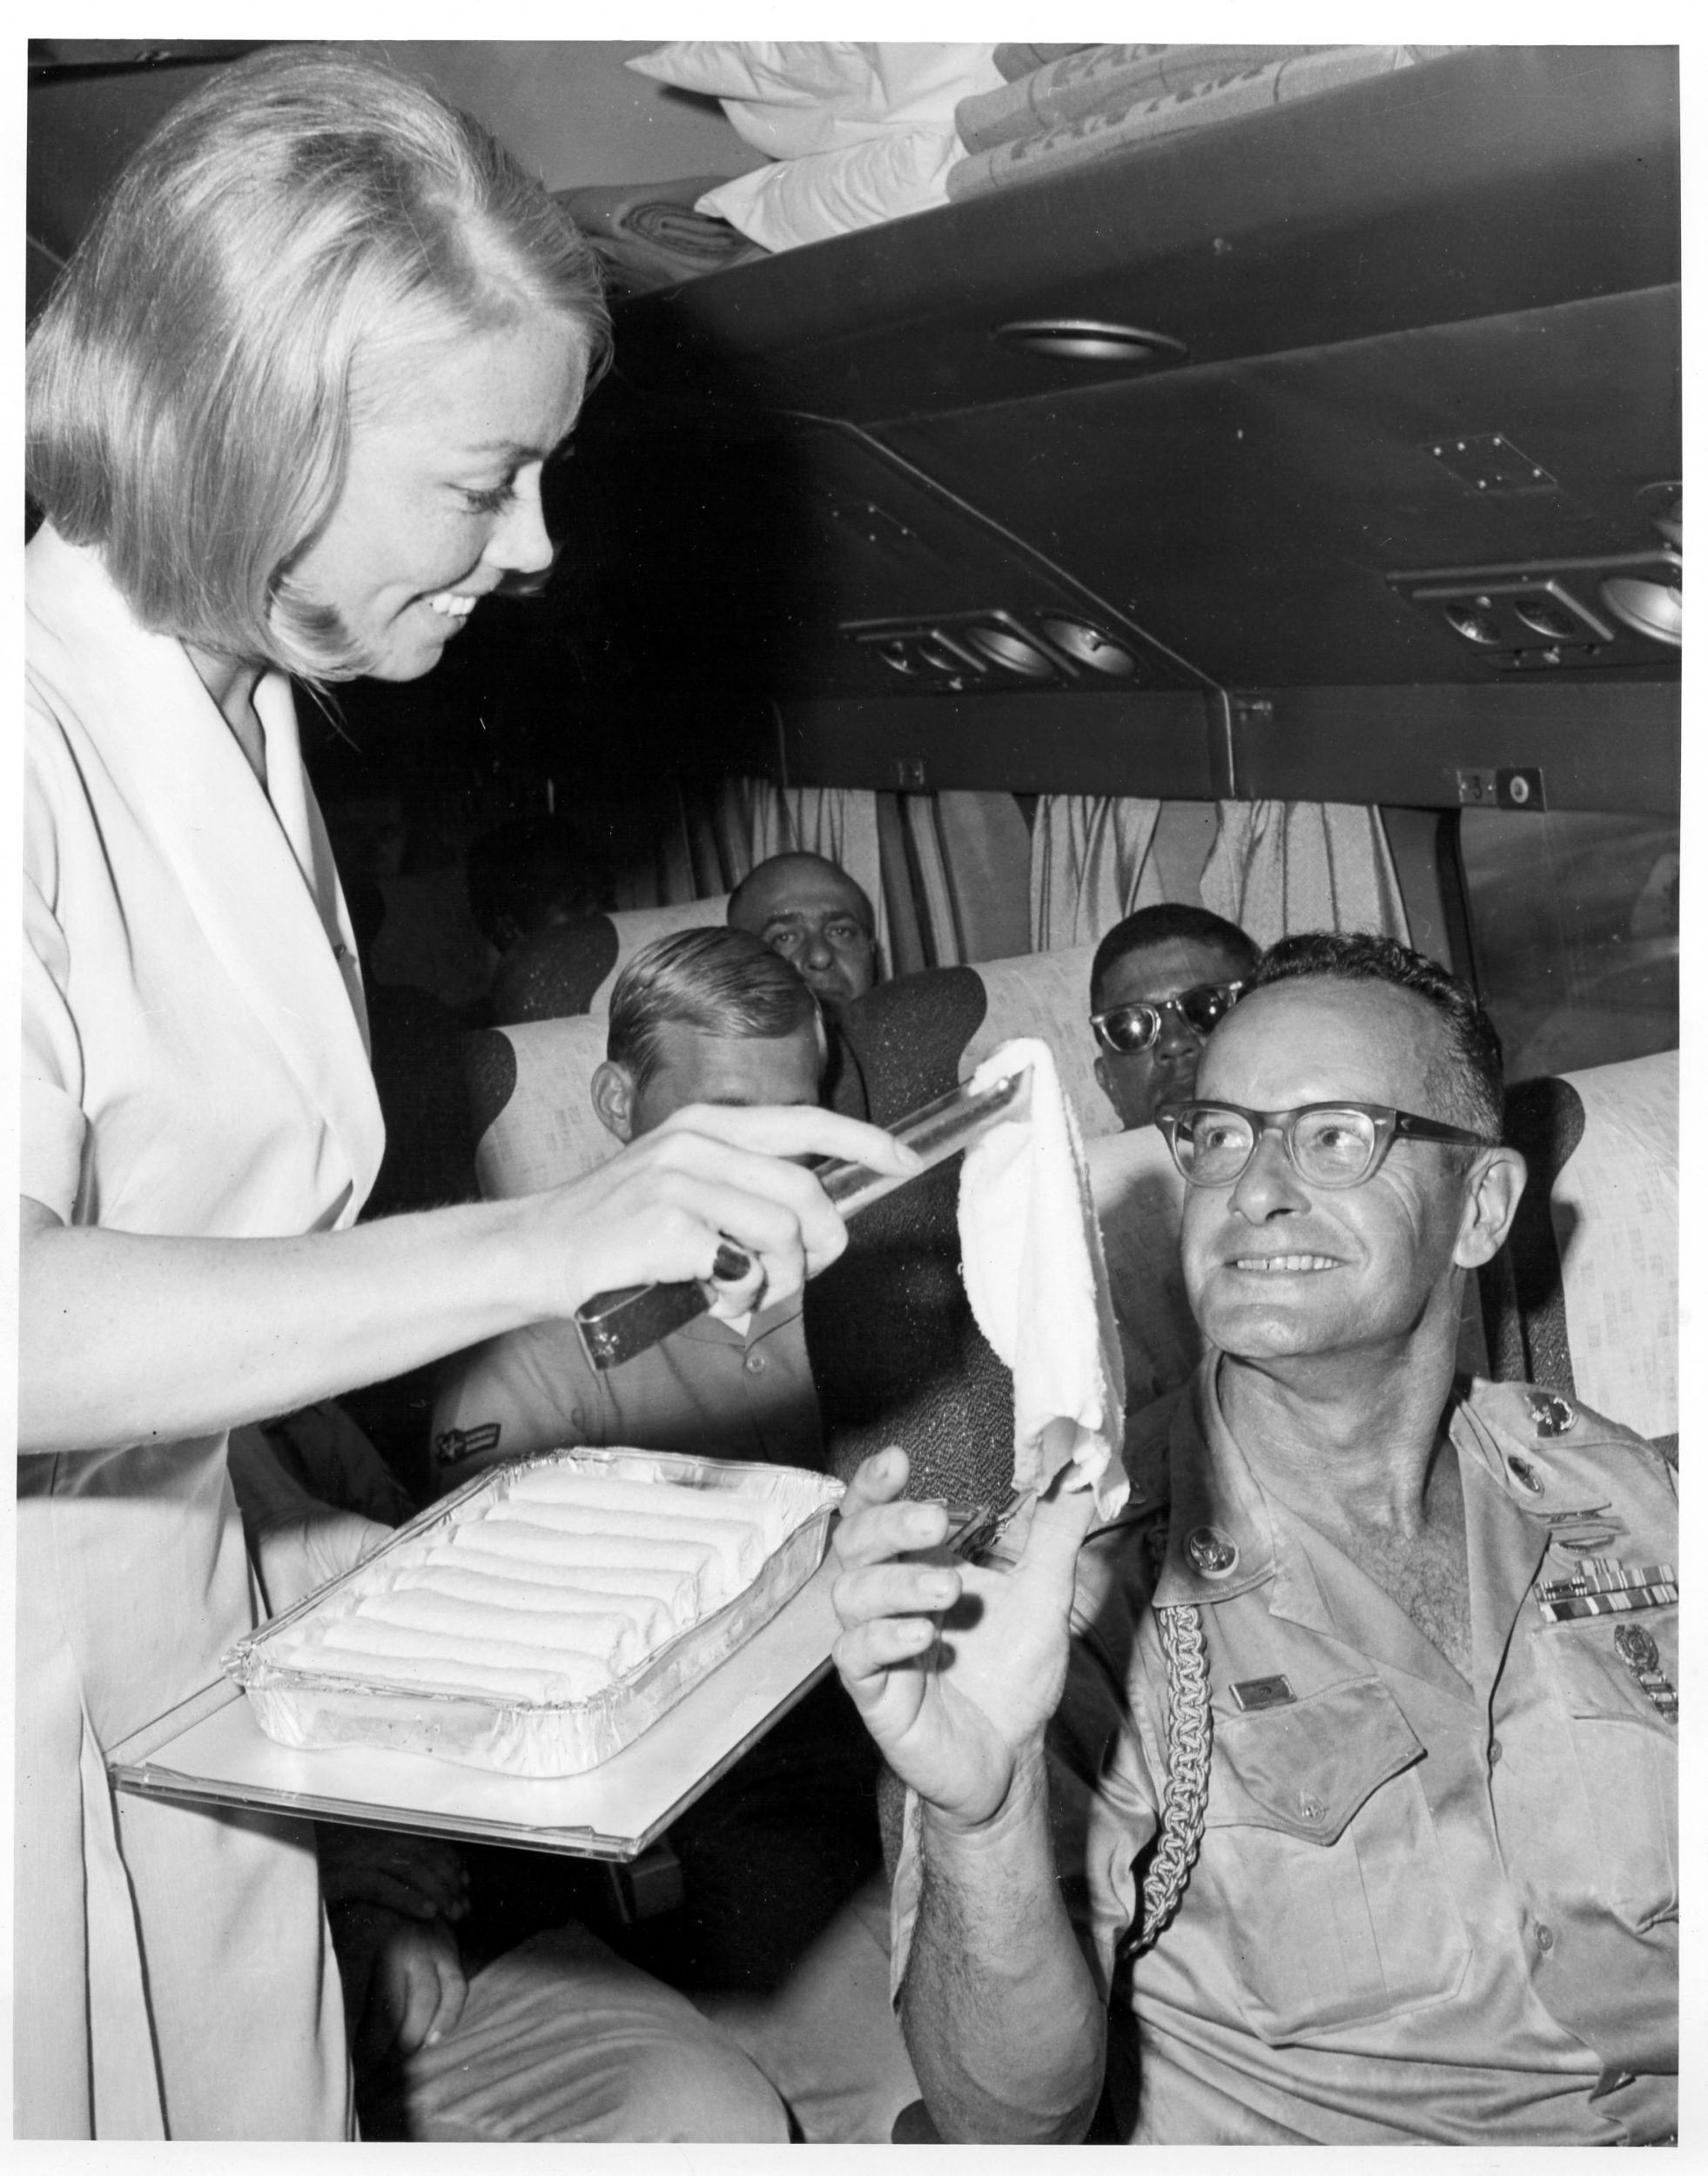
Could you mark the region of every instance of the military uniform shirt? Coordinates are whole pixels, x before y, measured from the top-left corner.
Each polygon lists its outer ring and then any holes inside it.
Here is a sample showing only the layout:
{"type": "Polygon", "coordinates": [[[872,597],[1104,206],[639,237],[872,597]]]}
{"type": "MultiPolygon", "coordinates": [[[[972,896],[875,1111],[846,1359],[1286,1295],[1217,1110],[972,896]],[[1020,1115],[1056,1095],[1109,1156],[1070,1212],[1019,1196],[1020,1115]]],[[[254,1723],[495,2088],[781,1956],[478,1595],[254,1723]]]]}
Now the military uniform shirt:
{"type": "Polygon", "coordinates": [[[496,1461],[562,1446],[625,1446],[819,1469],[823,1463],[822,1430],[797,1297],[757,1312],[743,1330],[711,1314],[702,1315],[612,1371],[593,1369],[572,1322],[548,1321],[491,1340],[455,1365],[437,1402],[433,1428],[435,1473],[440,1488],[456,1486],[496,1461]]]}
{"type": "MultiPolygon", "coordinates": [[[[1547,1622],[1535,1587],[1571,1576],[1585,1558],[1674,1568],[1677,1503],[1671,1471],[1652,1447],[1626,1430],[1519,1385],[1462,1384],[1447,1416],[1463,1481],[1473,1650],[1469,1686],[1385,1591],[1260,1484],[1220,1420],[1212,1355],[1179,1400],[1168,1442],[1169,1510],[1135,1513],[1090,1539],[1081,1555],[1070,1678],[1051,1738],[1052,1816],[1066,1901],[1112,2005],[1110,2085],[1126,2136],[1166,2143],[1637,2143],[1664,2139],[1677,2126],[1677,1724],[1662,1710],[1678,1682],[1677,1602],[1547,1622]],[[1202,1842],[1179,1907],[1147,1953],[1132,1956],[1142,1882],[1167,1773],[1165,1661],[1155,1607],[1195,1604],[1204,1629],[1214,1737],[1202,1842]],[[1622,1625],[1650,1635],[1665,1691],[1641,1683],[1615,1643],[1622,1625]]],[[[918,1884],[911,1849],[897,1879],[898,1956],[904,1954],[918,1884]]]]}

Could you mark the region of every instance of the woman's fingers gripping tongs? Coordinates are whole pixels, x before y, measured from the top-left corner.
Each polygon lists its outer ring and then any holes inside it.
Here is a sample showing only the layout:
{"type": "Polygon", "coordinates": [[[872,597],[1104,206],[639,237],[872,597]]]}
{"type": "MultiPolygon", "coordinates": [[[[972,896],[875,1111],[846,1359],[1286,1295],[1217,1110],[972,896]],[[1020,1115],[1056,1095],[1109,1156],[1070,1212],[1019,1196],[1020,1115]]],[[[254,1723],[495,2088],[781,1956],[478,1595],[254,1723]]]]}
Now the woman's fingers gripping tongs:
{"type": "MultiPolygon", "coordinates": [[[[652,1346],[709,1308],[713,1296],[705,1282],[689,1281],[622,1288],[597,1294],[578,1310],[574,1320],[591,1365],[608,1371],[652,1346]]],[[[930,1169],[967,1147],[994,1121],[1014,1112],[1029,1084],[1029,1069],[1023,1067],[974,1091],[964,1085],[917,1109],[890,1130],[920,1157],[923,1169],[930,1169]]],[[[845,1160],[819,1165],[816,1173],[828,1197],[846,1219],[909,1181],[845,1160]]],[[[750,1273],[750,1259],[742,1249],[725,1239],[719,1248],[713,1273],[718,1279],[734,1283],[750,1273]]]]}

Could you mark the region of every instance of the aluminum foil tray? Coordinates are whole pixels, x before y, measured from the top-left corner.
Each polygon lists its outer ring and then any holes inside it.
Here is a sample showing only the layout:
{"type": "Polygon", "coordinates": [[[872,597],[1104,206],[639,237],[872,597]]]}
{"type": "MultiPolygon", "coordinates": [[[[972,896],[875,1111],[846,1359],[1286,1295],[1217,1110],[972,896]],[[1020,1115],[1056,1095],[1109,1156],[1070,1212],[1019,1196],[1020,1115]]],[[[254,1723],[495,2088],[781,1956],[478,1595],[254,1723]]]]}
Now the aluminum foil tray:
{"type": "Polygon", "coordinates": [[[843,1492],[838,1481],[809,1471],[622,1448],[575,1449],[538,1454],[486,1472],[406,1525],[352,1572],[342,1575],[239,1641],[222,1658],[222,1669],[244,1689],[260,1729],[279,1745],[304,1749],[360,1746],[411,1752],[528,1777],[574,1775],[595,1767],[632,1742],[772,1617],[815,1571],[825,1553],[830,1516],[843,1492]],[[597,1694],[575,1703],[511,1702],[461,1689],[386,1685],[294,1666],[274,1655],[280,1635],[319,1614],[340,1614],[383,1582],[391,1555],[408,1546],[436,1538],[505,1497],[521,1474],[548,1466],[636,1481],[665,1482],[781,1501],[787,1535],[744,1590],[711,1615],[683,1630],[597,1694]]]}

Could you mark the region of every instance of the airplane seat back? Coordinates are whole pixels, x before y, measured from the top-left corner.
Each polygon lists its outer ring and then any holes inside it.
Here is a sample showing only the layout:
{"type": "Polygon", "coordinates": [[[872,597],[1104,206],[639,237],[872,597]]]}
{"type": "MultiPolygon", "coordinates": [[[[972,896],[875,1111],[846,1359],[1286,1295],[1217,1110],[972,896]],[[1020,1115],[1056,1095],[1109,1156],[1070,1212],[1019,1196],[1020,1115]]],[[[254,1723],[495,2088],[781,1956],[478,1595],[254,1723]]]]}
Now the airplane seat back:
{"type": "MultiPolygon", "coordinates": [[[[806,1290],[805,1324],[833,1470],[845,1480],[865,1455],[898,1441],[910,1454],[910,1494],[992,1501],[1006,1495],[1012,1473],[1012,1378],[974,1323],[959,1274],[958,1158],[867,1209],[851,1226],[848,1252],[806,1290]]],[[[1087,992],[1093,946],[966,966],[931,969],[880,984],[844,1011],[838,1026],[872,1121],[884,1125],[954,1086],[1004,1042],[1036,1036],[1052,1045],[1064,1087],[1087,1138],[1116,1132],[1118,1123],[1094,1081],[1087,992]]]]}
{"type": "Polygon", "coordinates": [[[494,1024],[501,1027],[590,1013],[602,1017],[608,1011],[611,987],[630,957],[656,938],[692,928],[724,925],[728,893],[663,907],[599,914],[538,930],[504,957],[494,976],[490,1004],[494,1024]]]}
{"type": "Polygon", "coordinates": [[[589,1098],[592,1075],[605,1056],[608,1022],[586,1014],[476,1031],[463,1039],[464,1077],[475,1138],[474,1170],[482,1199],[512,1199],[577,1178],[616,1153],[616,1144],[598,1119],[589,1098]]]}
{"type": "Polygon", "coordinates": [[[1497,1378],[1531,1380],[1556,1388],[1659,1442],[1676,1461],[1678,1414],[1678,1054],[1676,1051],[1516,1085],[1507,1098],[1507,1136],[1530,1164],[1530,1179],[1509,1245],[1483,1274],[1483,1306],[1491,1371],[1497,1378]]]}

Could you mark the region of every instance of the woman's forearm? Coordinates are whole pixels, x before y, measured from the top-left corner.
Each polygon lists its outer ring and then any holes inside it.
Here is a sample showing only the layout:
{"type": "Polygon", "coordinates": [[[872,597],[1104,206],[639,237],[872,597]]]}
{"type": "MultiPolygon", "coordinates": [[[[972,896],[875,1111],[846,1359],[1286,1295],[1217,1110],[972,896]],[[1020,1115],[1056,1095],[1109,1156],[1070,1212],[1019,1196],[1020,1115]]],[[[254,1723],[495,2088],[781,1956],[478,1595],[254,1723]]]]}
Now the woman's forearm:
{"type": "Polygon", "coordinates": [[[64,1224],[38,1201],[23,1201],[19,1315],[20,1449],[25,1453],[91,1450],[209,1434],[399,1373],[528,1322],[568,1316],[594,1293],[628,1286],[709,1278],[726,1236],[749,1256],[752,1292],[784,1300],[846,1244],[843,1223],[798,1157],[845,1157],[901,1178],[918,1170],[918,1159],[876,1128],[817,1108],[696,1107],[680,1112],[609,1162],[569,1184],[514,1200],[440,1209],[331,1232],[282,1239],[152,1237],[64,1224]]]}
{"type": "Polygon", "coordinates": [[[525,1245],[517,1205],[499,1203],[397,1217],[340,1232],[279,1239],[219,1239],[141,1237],[91,1227],[67,1227],[27,1206],[19,1275],[19,1448],[23,1453],[84,1450],[205,1435],[402,1373],[531,1317],[519,1255],[525,1245]]]}

